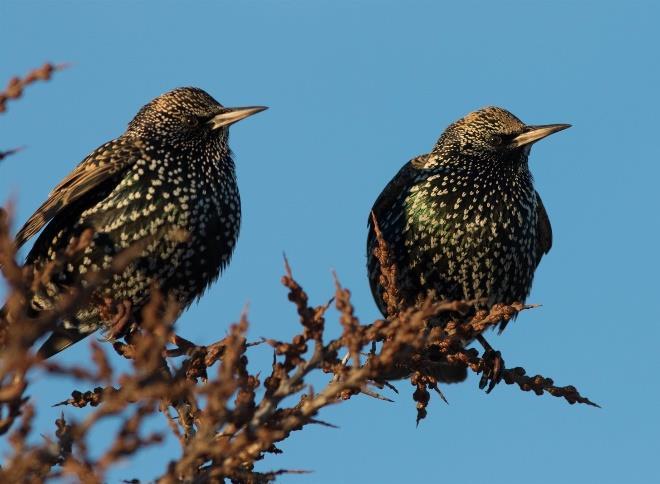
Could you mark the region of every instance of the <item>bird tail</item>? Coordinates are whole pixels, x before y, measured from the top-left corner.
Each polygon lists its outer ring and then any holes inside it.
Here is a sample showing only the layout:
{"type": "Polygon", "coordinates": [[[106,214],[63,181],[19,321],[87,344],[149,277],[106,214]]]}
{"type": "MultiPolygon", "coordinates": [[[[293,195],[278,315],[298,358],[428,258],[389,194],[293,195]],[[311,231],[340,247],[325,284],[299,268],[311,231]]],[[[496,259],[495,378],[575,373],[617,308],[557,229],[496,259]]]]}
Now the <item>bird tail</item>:
{"type": "Polygon", "coordinates": [[[45,359],[49,358],[62,351],[88,336],[90,333],[81,332],[76,329],[67,329],[60,327],[55,330],[41,346],[38,351],[39,356],[45,359]]]}
{"type": "MultiPolygon", "coordinates": [[[[38,355],[44,359],[50,358],[56,354],[88,336],[92,332],[82,332],[75,328],[69,329],[58,326],[41,346],[38,351],[38,355]]],[[[0,307],[0,331],[4,331],[9,323],[7,306],[0,307]]],[[[0,352],[2,351],[2,347],[0,347],[0,352]]]]}

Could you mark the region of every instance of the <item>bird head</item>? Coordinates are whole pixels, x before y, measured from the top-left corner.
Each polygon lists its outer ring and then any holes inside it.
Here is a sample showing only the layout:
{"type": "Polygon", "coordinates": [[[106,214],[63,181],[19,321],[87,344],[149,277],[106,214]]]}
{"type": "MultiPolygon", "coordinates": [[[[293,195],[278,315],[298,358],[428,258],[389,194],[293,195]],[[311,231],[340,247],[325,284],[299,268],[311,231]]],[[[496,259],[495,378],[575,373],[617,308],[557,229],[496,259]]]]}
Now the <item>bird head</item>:
{"type": "Polygon", "coordinates": [[[170,91],[157,97],[144,106],[130,122],[126,134],[135,135],[153,140],[158,140],[159,144],[178,146],[188,149],[192,148],[196,145],[205,145],[210,142],[226,143],[229,125],[268,108],[261,106],[229,108],[223,106],[202,89],[191,87],[181,87],[170,91]]]}
{"type": "Polygon", "coordinates": [[[570,127],[570,124],[527,125],[507,110],[497,107],[486,107],[469,114],[449,126],[440,138],[433,151],[449,161],[455,161],[492,164],[499,163],[514,165],[526,164],[530,149],[532,144],[552,134],[570,127]]]}

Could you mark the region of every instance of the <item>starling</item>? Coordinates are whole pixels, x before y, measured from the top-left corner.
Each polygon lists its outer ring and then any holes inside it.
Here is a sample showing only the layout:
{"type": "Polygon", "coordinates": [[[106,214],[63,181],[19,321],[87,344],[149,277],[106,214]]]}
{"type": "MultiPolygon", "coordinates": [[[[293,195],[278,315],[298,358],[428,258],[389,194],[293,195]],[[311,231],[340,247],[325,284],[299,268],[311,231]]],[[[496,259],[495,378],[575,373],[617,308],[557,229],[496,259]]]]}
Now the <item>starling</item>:
{"type": "Polygon", "coordinates": [[[184,86],[163,94],[142,107],[121,136],[99,147],[80,163],[51,193],[16,236],[16,246],[20,247],[45,226],[28,255],[26,262],[38,269],[59,258],[71,244],[88,234],[88,245],[76,253],[52,276],[45,290],[30,296],[30,307],[35,313],[53,308],[55,303],[67,289],[83,283],[90,274],[110,268],[116,255],[141,244],[138,255],[121,270],[102,281],[90,302],[60,322],[40,349],[42,357],[50,357],[99,329],[108,331],[116,323],[97,301],[119,305],[125,314],[123,319],[139,324],[141,309],[149,299],[150,291],[156,286],[165,296],[174,298],[183,310],[201,296],[229,262],[239,233],[241,209],[234,164],[228,142],[228,128],[232,124],[267,108],[263,107],[225,108],[202,89],[184,86]]]}
{"type": "MultiPolygon", "coordinates": [[[[524,302],[530,291],[534,272],[541,259],[551,248],[552,234],[549,219],[540,197],[534,188],[528,162],[531,145],[536,141],[570,126],[566,124],[528,126],[508,111],[497,107],[487,107],[470,114],[450,125],[440,137],[431,153],[416,157],[403,166],[375,201],[372,212],[396,268],[396,284],[403,304],[407,307],[415,306],[430,295],[439,300],[480,300],[484,309],[499,303],[524,302]]],[[[370,217],[367,245],[368,271],[372,293],[381,312],[386,316],[386,305],[380,280],[380,263],[373,253],[377,243],[373,222],[370,217]]],[[[464,369],[453,375],[448,368],[446,381],[459,381],[465,378],[464,369]]]]}

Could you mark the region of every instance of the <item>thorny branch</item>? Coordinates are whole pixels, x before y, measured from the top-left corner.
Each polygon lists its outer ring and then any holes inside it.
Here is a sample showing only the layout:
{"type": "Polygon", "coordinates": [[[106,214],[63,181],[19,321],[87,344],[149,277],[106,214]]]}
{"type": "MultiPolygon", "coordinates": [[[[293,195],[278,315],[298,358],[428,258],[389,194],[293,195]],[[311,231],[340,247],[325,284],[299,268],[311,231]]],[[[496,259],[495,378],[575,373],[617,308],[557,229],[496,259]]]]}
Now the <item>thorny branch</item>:
{"type": "MultiPolygon", "coordinates": [[[[0,113],[7,112],[7,104],[9,100],[15,100],[21,97],[26,86],[40,80],[45,81],[49,80],[54,72],[67,68],[67,64],[58,64],[46,63],[39,68],[33,70],[27,74],[24,78],[14,77],[10,80],[4,91],[0,91],[0,113]]],[[[0,150],[0,161],[9,156],[23,150],[23,146],[6,150],[0,150]]]]}
{"type": "Polygon", "coordinates": [[[7,102],[10,100],[15,100],[21,97],[25,88],[32,83],[39,81],[45,81],[49,80],[54,72],[62,70],[69,66],[66,64],[59,64],[45,63],[44,65],[31,71],[24,78],[16,77],[11,78],[4,91],[0,91],[0,113],[7,111],[7,102]]]}
{"type": "MultiPolygon", "coordinates": [[[[162,443],[164,431],[144,435],[144,418],[160,412],[183,448],[180,459],[171,461],[161,476],[162,482],[193,482],[198,480],[228,478],[238,482],[266,482],[282,472],[256,473],[253,464],[269,453],[278,453],[277,444],[310,424],[331,425],[317,418],[324,407],[346,401],[360,393],[381,397],[369,387],[389,385],[392,380],[409,379],[413,385],[419,420],[425,417],[432,389],[440,394],[437,366],[439,360],[483,372],[488,364],[474,349],[465,349],[462,343],[530,307],[519,304],[494,306],[490,312],[479,311],[466,321],[453,320],[442,328],[429,327],[428,321],[440,313],[465,314],[471,307],[470,302],[435,302],[429,299],[418,307],[397,310],[395,316],[364,325],[357,319],[350,292],[337,281],[333,299],[344,332],[337,339],[325,341],[325,313],[331,303],[310,306],[309,297],[293,276],[287,260],[282,281],[297,311],[302,330],[289,341],[266,340],[276,354],[269,376],[262,378],[248,370],[247,317],[244,313],[226,337],[210,345],[201,347],[175,334],[172,326],[180,310],[154,290],[150,304],[144,309],[141,328],[132,327],[124,339],[113,342],[114,351],[131,362],[132,370],[118,375],[103,345],[92,342],[92,368],[66,367],[52,361],[39,361],[30,351],[35,326],[44,332],[49,328],[25,317],[29,291],[38,287],[43,276],[16,264],[6,216],[0,224],[0,258],[3,270],[12,290],[7,304],[16,319],[4,322],[6,350],[0,370],[0,406],[3,415],[1,432],[6,433],[20,417],[20,426],[9,436],[14,450],[0,472],[0,477],[13,480],[51,478],[68,475],[87,482],[102,482],[109,468],[143,448],[162,443]],[[90,386],[86,391],[75,390],[58,406],[93,407],[93,412],[80,421],[58,420],[56,436],[40,445],[29,444],[27,438],[32,432],[33,409],[23,395],[28,383],[28,373],[39,370],[56,375],[68,375],[90,386]],[[87,446],[95,425],[111,416],[121,416],[123,423],[107,449],[97,459],[90,456],[87,446]],[[316,393],[306,384],[306,377],[314,370],[332,374],[325,387],[316,393]],[[296,395],[297,403],[287,407],[282,401],[296,395]],[[350,362],[339,357],[340,351],[350,354],[350,362]],[[264,388],[263,396],[257,397],[257,389],[264,388]]],[[[592,403],[571,386],[557,387],[551,379],[527,376],[523,368],[503,369],[503,381],[527,391],[563,397],[570,403],[592,403]]],[[[87,293],[101,275],[75,297],[90,300],[87,293]]],[[[396,286],[385,284],[392,300],[397,300],[396,286]]],[[[72,311],[75,305],[63,305],[62,311],[72,311]]],[[[386,248],[381,240],[381,253],[386,256],[386,248]]]]}
{"type": "MultiPolygon", "coordinates": [[[[53,361],[40,361],[31,345],[60,319],[75,312],[80,305],[99,300],[94,293],[104,279],[124,268],[142,249],[142,245],[130,248],[118,258],[110,270],[91,274],[84,287],[74,288],[51,310],[34,317],[29,310],[30,295],[43,290],[51,275],[87,244],[91,234],[84,234],[51,264],[40,270],[18,264],[9,226],[12,209],[0,210],[0,269],[10,291],[0,321],[0,435],[5,435],[12,449],[0,469],[0,482],[30,482],[66,477],[89,483],[104,482],[109,470],[146,447],[161,445],[168,432],[177,437],[182,451],[161,470],[160,483],[233,481],[238,482],[270,482],[283,473],[305,471],[283,470],[256,472],[254,464],[266,455],[282,452],[276,445],[310,424],[333,426],[318,417],[324,407],[345,402],[360,393],[388,400],[373,389],[393,388],[392,381],[409,380],[414,388],[418,422],[426,416],[432,389],[444,399],[440,386],[440,366],[451,365],[489,375],[491,362],[464,343],[531,307],[522,304],[496,305],[489,311],[474,311],[474,301],[439,302],[429,298],[415,307],[404,307],[396,286],[396,270],[375,219],[373,223],[378,240],[375,256],[379,258],[388,318],[367,324],[360,323],[349,292],[335,277],[335,292],[330,302],[311,306],[307,293],[294,278],[287,260],[282,282],[297,312],[301,330],[288,341],[264,340],[275,352],[270,372],[252,373],[249,367],[248,321],[245,312],[224,337],[210,345],[200,346],[175,334],[173,327],[180,308],[153,288],[150,303],[143,309],[140,328],[131,324],[108,333],[113,345],[91,342],[92,364],[65,366],[53,361]],[[71,391],[69,398],[52,404],[76,408],[91,407],[83,418],[74,409],[56,420],[54,435],[35,443],[35,410],[26,395],[31,379],[40,372],[73,378],[87,389],[71,391]],[[93,433],[100,423],[112,417],[120,419],[115,433],[100,451],[89,452],[93,433]],[[326,312],[332,303],[337,308],[342,334],[336,339],[326,340],[326,312]],[[327,374],[327,382],[318,392],[310,387],[308,377],[314,372],[327,374]],[[147,431],[146,418],[161,414],[161,431],[147,431]],[[118,357],[130,362],[130,370],[121,372],[115,368],[118,357]],[[441,312],[450,321],[443,326],[430,324],[441,312]],[[108,355],[110,346],[117,355],[108,355]]],[[[501,373],[503,382],[540,395],[547,393],[573,403],[596,405],[571,386],[557,387],[552,379],[526,375],[524,368],[504,368],[501,373]]],[[[40,76],[23,79],[4,100],[17,97],[23,86],[40,76]]],[[[121,303],[101,308],[109,312],[121,310],[121,303]]]]}
{"type": "Polygon", "coordinates": [[[20,151],[25,148],[19,147],[21,148],[15,148],[3,151],[0,151],[0,161],[1,161],[5,158],[16,153],[20,151]]]}

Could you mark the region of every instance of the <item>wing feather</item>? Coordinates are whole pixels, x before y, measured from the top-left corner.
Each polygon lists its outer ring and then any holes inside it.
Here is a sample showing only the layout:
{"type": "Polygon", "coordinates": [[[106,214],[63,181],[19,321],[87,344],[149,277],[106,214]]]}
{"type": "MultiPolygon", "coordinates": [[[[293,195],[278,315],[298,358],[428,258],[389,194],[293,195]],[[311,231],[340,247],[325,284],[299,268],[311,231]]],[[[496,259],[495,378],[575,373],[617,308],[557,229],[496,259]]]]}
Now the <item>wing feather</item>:
{"type": "Polygon", "coordinates": [[[537,229],[536,233],[537,237],[537,246],[538,248],[536,264],[538,265],[542,257],[549,252],[552,246],[552,230],[549,218],[540,196],[537,191],[536,195],[537,199],[537,229]]]}
{"type": "Polygon", "coordinates": [[[60,212],[71,204],[119,173],[125,170],[141,159],[147,159],[143,145],[139,140],[119,138],[101,146],[86,158],[63,180],[53,189],[48,198],[35,212],[16,235],[15,242],[17,249],[22,246],[60,212]]]}
{"type": "MultiPolygon", "coordinates": [[[[371,214],[373,213],[381,229],[386,229],[383,219],[394,210],[396,212],[396,205],[402,202],[402,193],[410,184],[412,179],[417,176],[418,170],[423,169],[428,153],[412,159],[402,167],[381,193],[375,202],[368,218],[367,259],[367,266],[371,291],[378,306],[383,315],[387,314],[385,305],[382,299],[382,288],[379,281],[380,263],[372,253],[377,242],[371,214]]],[[[405,225],[405,220],[401,219],[393,223],[405,225]]],[[[389,228],[396,233],[403,228],[389,228]]],[[[390,247],[391,251],[395,247],[390,247]]]]}

